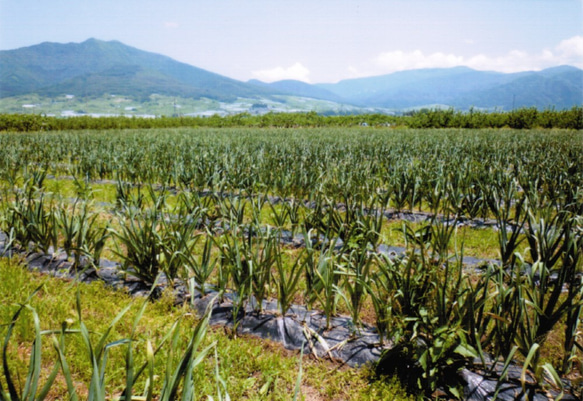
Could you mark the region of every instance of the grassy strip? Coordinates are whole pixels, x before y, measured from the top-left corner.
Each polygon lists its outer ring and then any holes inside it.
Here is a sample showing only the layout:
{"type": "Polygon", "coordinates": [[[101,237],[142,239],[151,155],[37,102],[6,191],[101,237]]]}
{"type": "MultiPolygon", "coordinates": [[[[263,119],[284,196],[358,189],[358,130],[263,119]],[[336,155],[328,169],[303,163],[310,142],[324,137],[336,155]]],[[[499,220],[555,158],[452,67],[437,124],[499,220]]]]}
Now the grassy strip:
{"type": "MultiPolygon", "coordinates": [[[[105,288],[101,283],[81,284],[52,279],[27,272],[19,262],[2,259],[0,263],[0,337],[5,338],[8,323],[19,306],[37,287],[42,286],[39,292],[31,299],[30,304],[37,312],[42,330],[59,330],[64,321],[72,331],[80,328],[76,308],[77,287],[80,295],[83,323],[96,342],[107,329],[115,316],[130,304],[129,309],[120,322],[111,328],[110,341],[128,338],[134,333],[133,359],[138,367],[147,361],[147,345],[158,347],[166,334],[172,330],[175,322],[180,321],[182,329],[174,340],[172,350],[162,347],[154,369],[154,393],[159,395],[167,359],[177,361],[186,347],[193,328],[197,322],[187,307],[175,306],[169,295],[149,305],[135,328],[132,323],[141,312],[141,301],[131,299],[127,294],[105,288]]],[[[278,345],[252,338],[230,338],[224,334],[223,329],[209,331],[200,348],[204,349],[216,341],[219,370],[232,399],[255,400],[288,400],[295,390],[298,371],[298,354],[284,350],[278,345]]],[[[372,375],[368,369],[354,370],[340,367],[324,361],[316,361],[305,357],[302,365],[301,400],[330,400],[334,399],[355,400],[390,399],[401,400],[410,399],[396,381],[371,381],[372,375]]],[[[13,330],[12,338],[6,351],[13,380],[23,388],[35,333],[33,314],[29,311],[23,311],[13,330]]],[[[71,334],[66,337],[66,361],[71,372],[73,386],[81,399],[89,395],[92,369],[88,358],[86,345],[81,335],[71,334]]],[[[107,397],[120,396],[126,383],[125,350],[120,346],[110,350],[105,372],[107,397]]],[[[203,399],[210,395],[216,397],[215,360],[211,352],[194,371],[195,399],[203,399]]],[[[42,344],[41,387],[46,381],[55,363],[56,354],[47,338],[42,344]]],[[[63,399],[68,392],[66,379],[59,373],[46,399],[63,399]]],[[[135,384],[134,394],[144,389],[145,379],[135,384]]],[[[5,371],[1,369],[0,382],[5,382],[5,371]]]]}

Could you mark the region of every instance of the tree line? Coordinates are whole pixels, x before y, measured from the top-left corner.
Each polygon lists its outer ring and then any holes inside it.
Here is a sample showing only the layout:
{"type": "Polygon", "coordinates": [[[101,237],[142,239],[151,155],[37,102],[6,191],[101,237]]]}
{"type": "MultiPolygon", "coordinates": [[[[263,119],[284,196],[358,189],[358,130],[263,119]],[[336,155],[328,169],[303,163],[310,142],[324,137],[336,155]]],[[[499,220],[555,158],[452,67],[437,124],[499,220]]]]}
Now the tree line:
{"type": "Polygon", "coordinates": [[[247,113],[225,116],[216,115],[209,117],[180,116],[151,118],[131,117],[127,116],[103,117],[80,116],[67,118],[32,114],[0,114],[0,131],[15,131],[19,132],[40,131],[55,131],[97,129],[103,130],[112,129],[141,129],[191,127],[210,127],[214,128],[227,127],[282,128],[317,127],[397,127],[420,128],[502,128],[525,129],[540,128],[583,129],[583,106],[576,106],[567,110],[539,110],[535,108],[522,108],[507,112],[499,111],[491,112],[472,109],[466,112],[449,109],[445,110],[425,109],[409,112],[402,115],[368,114],[327,116],[315,112],[299,113],[269,113],[261,115],[254,115],[247,113]]]}

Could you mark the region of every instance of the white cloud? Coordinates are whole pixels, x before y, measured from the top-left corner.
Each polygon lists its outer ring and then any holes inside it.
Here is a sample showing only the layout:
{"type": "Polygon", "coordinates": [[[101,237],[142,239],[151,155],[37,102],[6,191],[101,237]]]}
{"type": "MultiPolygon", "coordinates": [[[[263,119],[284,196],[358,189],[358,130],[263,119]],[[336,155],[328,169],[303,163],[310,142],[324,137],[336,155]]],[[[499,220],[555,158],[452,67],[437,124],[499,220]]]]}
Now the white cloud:
{"type": "Polygon", "coordinates": [[[363,75],[359,70],[359,69],[353,66],[349,66],[347,69],[350,78],[355,78],[363,76],[363,75]]]}
{"type": "Polygon", "coordinates": [[[172,29],[177,28],[181,25],[179,23],[170,21],[165,21],[164,24],[165,28],[169,28],[172,29]]]}
{"type": "Polygon", "coordinates": [[[298,80],[306,82],[309,82],[309,78],[310,72],[307,68],[297,61],[296,63],[291,66],[286,68],[279,66],[272,69],[258,70],[252,72],[253,75],[258,79],[265,82],[272,82],[276,81],[289,79],[298,80]]]}
{"type": "Polygon", "coordinates": [[[381,53],[371,61],[368,69],[372,68],[377,74],[383,74],[410,69],[431,68],[447,68],[457,66],[466,66],[479,70],[491,70],[503,72],[514,72],[530,70],[539,70],[550,67],[566,64],[583,68],[583,36],[576,36],[562,41],[552,49],[544,49],[538,53],[533,54],[518,50],[514,50],[500,56],[491,56],[480,54],[468,57],[438,52],[429,54],[425,54],[419,50],[407,52],[400,50],[381,53]]]}
{"type": "Polygon", "coordinates": [[[382,53],[376,57],[375,62],[378,66],[385,68],[388,72],[392,72],[411,69],[432,68],[444,68],[456,66],[463,64],[463,57],[450,54],[446,54],[439,52],[428,55],[423,54],[419,49],[411,52],[404,52],[400,50],[382,53]]]}
{"type": "Polygon", "coordinates": [[[492,70],[502,72],[512,72],[541,69],[540,61],[538,56],[533,56],[523,51],[513,50],[502,56],[494,57],[486,56],[482,54],[474,56],[465,60],[464,61],[463,65],[479,70],[492,70]]]}
{"type": "Polygon", "coordinates": [[[567,61],[572,64],[581,66],[583,63],[583,36],[577,36],[561,41],[556,48],[558,53],[561,58],[567,61]]]}

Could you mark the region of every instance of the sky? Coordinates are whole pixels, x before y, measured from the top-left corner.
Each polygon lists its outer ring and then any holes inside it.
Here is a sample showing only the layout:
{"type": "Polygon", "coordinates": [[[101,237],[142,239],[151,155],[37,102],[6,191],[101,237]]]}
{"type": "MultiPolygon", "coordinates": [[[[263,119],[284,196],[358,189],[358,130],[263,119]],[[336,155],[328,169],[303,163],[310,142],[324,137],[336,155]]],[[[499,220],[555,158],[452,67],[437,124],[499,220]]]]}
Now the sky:
{"type": "Polygon", "coordinates": [[[0,0],[0,50],[9,50],[45,42],[81,42],[87,39],[116,40],[140,49],[166,55],[180,61],[239,80],[257,79],[268,82],[284,79],[296,79],[312,83],[331,83],[346,79],[379,75],[417,68],[443,68],[464,65],[475,69],[508,72],[535,70],[566,64],[583,68],[583,0],[284,0],[25,0],[0,0]]]}

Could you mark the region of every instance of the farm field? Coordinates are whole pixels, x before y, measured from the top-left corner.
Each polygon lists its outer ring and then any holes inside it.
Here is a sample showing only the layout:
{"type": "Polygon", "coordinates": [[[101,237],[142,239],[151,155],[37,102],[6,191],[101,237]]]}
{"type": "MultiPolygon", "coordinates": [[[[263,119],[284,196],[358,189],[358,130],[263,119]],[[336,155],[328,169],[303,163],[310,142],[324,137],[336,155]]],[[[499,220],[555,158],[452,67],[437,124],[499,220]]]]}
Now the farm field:
{"type": "MultiPolygon", "coordinates": [[[[343,389],[343,399],[373,399],[377,396],[405,397],[400,386],[417,395],[434,395],[439,388],[447,397],[460,398],[464,383],[454,378],[463,369],[490,371],[503,382],[507,371],[495,373],[493,360],[525,366],[520,385],[543,391],[562,391],[559,377],[572,379],[571,392],[581,385],[581,310],[583,299],[583,132],[579,130],[441,129],[351,128],[294,129],[259,128],[193,128],[0,133],[0,228],[14,249],[65,254],[75,271],[93,267],[99,275],[101,258],[117,262],[124,273],[151,286],[162,273],[169,283],[185,283],[202,295],[213,294],[231,301],[233,311],[295,318],[292,304],[323,313],[322,333],[332,329],[336,315],[351,318],[349,340],[365,330],[374,330],[385,352],[376,368],[379,375],[391,377],[388,383],[377,376],[367,394],[363,387],[372,368],[354,373],[338,372],[332,363],[308,361],[304,372],[297,367],[299,355],[281,356],[279,371],[261,372],[261,367],[247,373],[250,387],[277,400],[279,391],[294,395],[296,375],[322,399],[333,399],[333,386],[313,390],[313,381],[326,367],[340,375],[355,375],[355,394],[343,389]],[[268,381],[279,375],[285,384],[268,381]],[[270,300],[276,309],[263,310],[270,300]]],[[[212,362],[212,341],[229,348],[215,329],[201,348],[206,362],[191,359],[192,372],[179,387],[194,382],[212,362]]],[[[12,352],[29,344],[34,335],[29,311],[8,343],[12,352]]],[[[223,387],[238,399],[255,399],[237,379],[223,387]]],[[[34,288],[23,282],[36,278],[15,279],[12,290],[19,293],[18,302],[34,288]]],[[[241,342],[235,318],[225,337],[241,342]]],[[[2,339],[6,334],[12,309],[3,311],[2,339]]],[[[90,365],[70,374],[87,382],[90,365]]],[[[39,315],[56,329],[60,330],[58,318],[39,315]]],[[[109,392],[121,394],[126,383],[118,381],[109,392]]],[[[13,272],[15,262],[3,262],[1,270],[13,272]]],[[[71,388],[57,380],[56,385],[64,395],[71,388]]],[[[74,317],[71,327],[81,331],[81,318],[74,317]]],[[[167,305],[173,317],[187,312],[167,305]]],[[[127,354],[118,353],[118,363],[127,363],[127,354]]],[[[8,388],[5,368],[0,390],[8,388]]],[[[218,389],[225,373],[216,373],[218,389]]],[[[140,332],[140,346],[149,340],[140,332]]],[[[2,297],[9,297],[10,287],[5,288],[2,297]]],[[[209,395],[206,386],[197,396],[209,395]]],[[[18,368],[27,375],[24,361],[18,368]]],[[[164,391],[158,382],[153,392],[164,391]]]]}
{"type": "Polygon", "coordinates": [[[264,111],[279,112],[287,112],[310,111],[334,113],[342,112],[347,113],[369,112],[373,109],[359,107],[321,100],[304,98],[295,96],[277,96],[271,99],[248,99],[240,98],[235,102],[222,102],[211,99],[191,99],[182,97],[158,95],[151,95],[145,98],[105,95],[95,97],[91,99],[79,99],[71,95],[52,98],[32,94],[0,99],[0,113],[29,113],[58,116],[85,115],[117,116],[124,115],[129,117],[173,115],[190,116],[202,116],[223,115],[253,111],[253,105],[258,103],[264,111]]]}

